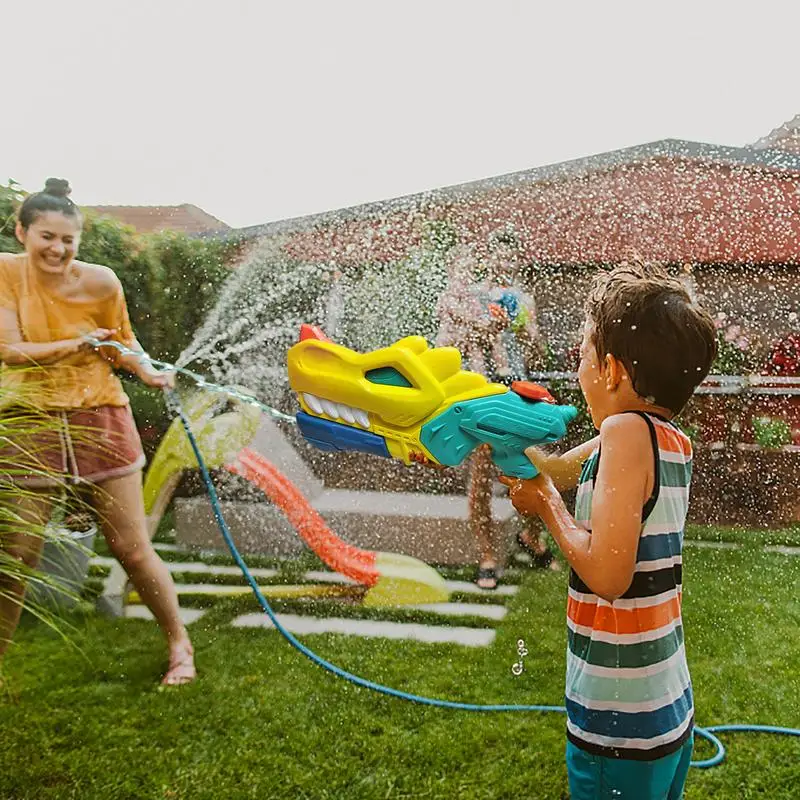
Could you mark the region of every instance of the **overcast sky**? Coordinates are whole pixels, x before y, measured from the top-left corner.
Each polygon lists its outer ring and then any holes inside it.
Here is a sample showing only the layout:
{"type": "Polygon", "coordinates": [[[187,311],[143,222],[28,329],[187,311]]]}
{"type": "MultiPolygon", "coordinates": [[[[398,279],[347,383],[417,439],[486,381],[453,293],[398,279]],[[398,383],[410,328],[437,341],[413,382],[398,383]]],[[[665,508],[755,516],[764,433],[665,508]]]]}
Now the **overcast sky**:
{"type": "Polygon", "coordinates": [[[403,0],[391,2],[226,0],[18,1],[3,7],[4,100],[0,133],[0,181],[11,177],[33,191],[50,175],[69,178],[80,204],[196,204],[235,227],[293,217],[492,176],[665,138],[676,138],[737,146],[751,143],[800,112],[800,5],[793,2],[757,2],[739,12],[732,2],[541,2],[403,0]]]}

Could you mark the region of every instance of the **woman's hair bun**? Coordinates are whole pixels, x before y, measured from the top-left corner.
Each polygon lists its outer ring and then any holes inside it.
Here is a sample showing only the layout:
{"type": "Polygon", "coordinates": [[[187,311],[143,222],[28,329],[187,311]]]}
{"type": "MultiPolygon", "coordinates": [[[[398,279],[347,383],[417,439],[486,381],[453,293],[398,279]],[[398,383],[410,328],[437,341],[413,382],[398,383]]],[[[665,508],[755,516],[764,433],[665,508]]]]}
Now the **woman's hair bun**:
{"type": "Polygon", "coordinates": [[[71,188],[67,180],[58,178],[47,178],[43,192],[49,195],[57,197],[68,197],[71,192],[71,188]]]}

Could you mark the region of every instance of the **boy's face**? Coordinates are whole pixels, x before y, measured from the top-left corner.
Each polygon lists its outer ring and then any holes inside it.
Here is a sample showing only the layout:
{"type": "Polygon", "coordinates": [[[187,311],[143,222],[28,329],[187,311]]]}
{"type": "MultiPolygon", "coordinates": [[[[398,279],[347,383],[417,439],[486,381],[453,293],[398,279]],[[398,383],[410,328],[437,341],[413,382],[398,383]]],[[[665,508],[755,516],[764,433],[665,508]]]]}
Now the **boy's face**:
{"type": "Polygon", "coordinates": [[[607,415],[607,407],[608,393],[606,389],[602,365],[596,351],[594,340],[594,327],[592,321],[587,319],[584,325],[583,337],[580,349],[580,362],[578,370],[579,383],[595,427],[599,429],[600,425],[607,415]]]}

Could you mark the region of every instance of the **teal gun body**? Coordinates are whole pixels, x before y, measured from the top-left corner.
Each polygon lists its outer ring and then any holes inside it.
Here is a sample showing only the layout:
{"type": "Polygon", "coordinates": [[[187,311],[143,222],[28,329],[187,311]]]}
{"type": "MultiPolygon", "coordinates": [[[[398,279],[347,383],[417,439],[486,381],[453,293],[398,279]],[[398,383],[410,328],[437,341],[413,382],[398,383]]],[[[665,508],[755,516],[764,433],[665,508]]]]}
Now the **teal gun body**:
{"type": "Polygon", "coordinates": [[[420,433],[420,441],[441,464],[457,467],[479,445],[486,444],[491,447],[493,460],[503,474],[520,478],[531,478],[539,474],[523,451],[530,446],[555,442],[566,435],[568,423],[576,417],[577,409],[572,406],[561,406],[541,400],[530,400],[511,390],[502,394],[476,398],[456,403],[424,425],[420,433]]]}

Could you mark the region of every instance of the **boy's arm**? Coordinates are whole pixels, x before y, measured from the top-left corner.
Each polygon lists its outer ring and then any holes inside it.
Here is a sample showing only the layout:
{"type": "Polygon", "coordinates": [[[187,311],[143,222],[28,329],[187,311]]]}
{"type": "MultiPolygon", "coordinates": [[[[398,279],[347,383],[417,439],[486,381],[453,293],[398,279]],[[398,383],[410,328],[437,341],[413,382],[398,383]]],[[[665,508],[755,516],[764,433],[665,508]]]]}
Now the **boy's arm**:
{"type": "Polygon", "coordinates": [[[577,523],[567,509],[556,487],[546,474],[529,481],[503,479],[511,488],[510,497],[516,509],[522,513],[536,513],[540,515],[573,569],[593,592],[611,603],[627,591],[633,577],[642,522],[642,509],[652,482],[653,454],[649,431],[644,420],[635,415],[618,415],[605,421],[601,428],[600,440],[602,451],[592,502],[592,534],[577,523]]]}
{"type": "Polygon", "coordinates": [[[583,465],[586,460],[598,447],[600,440],[600,436],[596,436],[591,439],[562,454],[552,454],[534,446],[527,448],[525,454],[537,469],[550,477],[558,490],[563,491],[574,488],[578,483],[583,465]]]}

